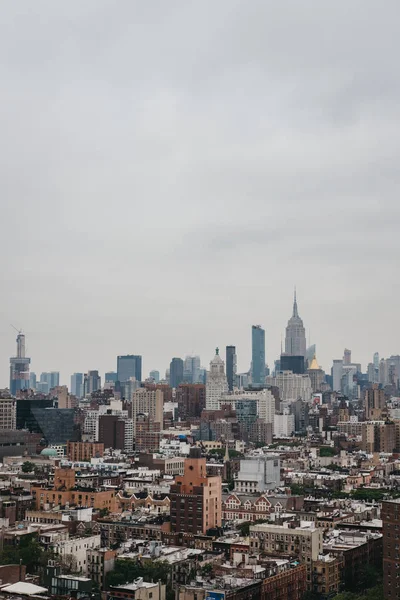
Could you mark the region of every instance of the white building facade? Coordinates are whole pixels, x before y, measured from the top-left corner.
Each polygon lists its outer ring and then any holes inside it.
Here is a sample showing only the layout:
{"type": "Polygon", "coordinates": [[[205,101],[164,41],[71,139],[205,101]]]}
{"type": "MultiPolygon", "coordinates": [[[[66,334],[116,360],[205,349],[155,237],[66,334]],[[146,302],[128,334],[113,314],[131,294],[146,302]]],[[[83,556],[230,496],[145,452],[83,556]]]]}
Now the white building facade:
{"type": "Polygon", "coordinates": [[[0,398],[0,429],[9,430],[16,430],[16,400],[12,398],[0,398]]]}
{"type": "Polygon", "coordinates": [[[275,398],[269,389],[263,389],[261,390],[249,390],[243,391],[239,390],[235,390],[231,393],[222,395],[219,401],[219,408],[227,404],[231,405],[234,410],[236,410],[237,401],[256,400],[257,404],[257,417],[267,423],[274,423],[275,403],[275,398]]]}
{"type": "Polygon", "coordinates": [[[228,392],[228,384],[225,372],[225,364],[219,355],[219,350],[217,347],[215,357],[210,363],[210,369],[207,373],[206,388],[206,410],[218,410],[220,406],[220,400],[222,396],[228,392]]]}
{"type": "Polygon", "coordinates": [[[100,535],[95,535],[93,536],[78,538],[73,538],[56,542],[52,547],[55,554],[65,563],[71,563],[71,566],[76,572],[87,573],[87,558],[86,554],[88,549],[100,548],[101,544],[101,540],[100,535]]]}
{"type": "Polygon", "coordinates": [[[238,493],[256,493],[263,492],[270,489],[273,489],[280,485],[280,461],[278,456],[271,456],[261,455],[259,456],[249,457],[240,461],[240,469],[234,481],[235,484],[234,491],[238,493]]]}
{"type": "Polygon", "coordinates": [[[273,432],[275,437],[290,437],[295,430],[295,419],[294,415],[285,412],[284,414],[274,414],[274,425],[273,432]]]}
{"type": "Polygon", "coordinates": [[[291,371],[280,371],[274,376],[268,376],[266,379],[268,385],[277,386],[279,389],[281,401],[290,400],[297,400],[299,397],[307,402],[311,401],[312,395],[312,389],[311,380],[308,374],[296,374],[291,371]]]}

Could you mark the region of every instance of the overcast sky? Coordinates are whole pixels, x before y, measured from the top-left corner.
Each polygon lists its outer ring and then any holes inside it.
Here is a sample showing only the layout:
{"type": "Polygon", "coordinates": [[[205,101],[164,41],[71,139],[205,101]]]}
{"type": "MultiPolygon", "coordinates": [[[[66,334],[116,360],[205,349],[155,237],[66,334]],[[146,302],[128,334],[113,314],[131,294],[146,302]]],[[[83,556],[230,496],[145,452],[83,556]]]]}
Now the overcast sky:
{"type": "Polygon", "coordinates": [[[400,353],[398,313],[400,245],[400,157],[399,2],[295,0],[117,0],[3,0],[0,9],[0,182],[1,221],[0,386],[9,385],[9,356],[15,353],[15,333],[9,323],[24,328],[33,371],[60,370],[63,384],[73,371],[116,370],[116,354],[143,354],[145,376],[153,367],[164,373],[172,357],[196,352],[207,366],[216,346],[237,345],[239,371],[249,369],[252,323],[266,328],[266,354],[269,365],[278,357],[282,332],[291,314],[293,287],[297,285],[299,310],[324,369],[329,370],[333,358],[341,358],[345,345],[353,350],[353,359],[366,366],[376,350],[383,356],[400,353]]]}

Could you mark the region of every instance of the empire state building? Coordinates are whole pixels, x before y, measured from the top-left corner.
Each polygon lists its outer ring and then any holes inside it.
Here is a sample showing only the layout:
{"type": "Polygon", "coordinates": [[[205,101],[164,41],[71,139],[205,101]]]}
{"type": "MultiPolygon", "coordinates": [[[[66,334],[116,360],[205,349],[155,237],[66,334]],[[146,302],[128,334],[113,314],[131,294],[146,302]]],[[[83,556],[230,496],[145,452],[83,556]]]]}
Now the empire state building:
{"type": "Polygon", "coordinates": [[[291,356],[302,356],[306,359],[306,336],[305,329],[303,325],[303,322],[298,313],[297,300],[295,290],[294,295],[293,312],[292,316],[289,320],[286,328],[285,347],[285,354],[291,356]]]}

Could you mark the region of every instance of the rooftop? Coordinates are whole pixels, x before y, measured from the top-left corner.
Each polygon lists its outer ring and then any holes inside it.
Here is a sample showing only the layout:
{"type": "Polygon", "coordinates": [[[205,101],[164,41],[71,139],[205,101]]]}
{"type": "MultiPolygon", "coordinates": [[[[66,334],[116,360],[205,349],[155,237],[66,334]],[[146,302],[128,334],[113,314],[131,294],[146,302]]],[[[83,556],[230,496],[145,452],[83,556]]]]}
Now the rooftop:
{"type": "Polygon", "coordinates": [[[119,590],[126,590],[135,591],[141,588],[150,588],[158,586],[158,583],[149,582],[145,582],[142,578],[137,578],[134,583],[129,583],[116,586],[112,586],[111,585],[112,589],[119,590]]]}
{"type": "Polygon", "coordinates": [[[1,592],[4,592],[12,594],[19,594],[27,596],[31,596],[47,592],[47,588],[46,588],[29,583],[23,582],[17,582],[17,583],[3,587],[1,588],[1,592]]]}

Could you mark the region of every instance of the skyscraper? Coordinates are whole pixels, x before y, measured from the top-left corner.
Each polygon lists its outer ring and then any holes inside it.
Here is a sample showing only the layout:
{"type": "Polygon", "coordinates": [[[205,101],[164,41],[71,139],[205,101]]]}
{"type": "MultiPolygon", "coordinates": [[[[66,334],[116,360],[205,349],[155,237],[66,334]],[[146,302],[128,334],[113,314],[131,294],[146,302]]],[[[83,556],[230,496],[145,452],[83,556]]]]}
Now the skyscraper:
{"type": "Polygon", "coordinates": [[[285,352],[287,355],[298,356],[303,356],[306,360],[306,334],[302,319],[299,317],[297,303],[296,292],[295,290],[294,296],[293,311],[292,316],[289,320],[286,328],[285,347],[285,352]]]}
{"type": "Polygon", "coordinates": [[[315,354],[308,368],[307,372],[310,378],[313,392],[318,392],[321,390],[321,386],[325,379],[325,374],[318,364],[317,360],[315,354]]]}
{"type": "Polygon", "coordinates": [[[219,355],[219,349],[216,347],[216,354],[214,358],[210,363],[210,370],[207,374],[206,383],[206,410],[219,410],[219,401],[222,395],[227,393],[228,387],[227,379],[225,373],[225,367],[224,362],[219,355]]]}
{"type": "Polygon", "coordinates": [[[74,373],[71,377],[71,394],[79,398],[83,396],[83,380],[84,378],[83,373],[74,373]]]}
{"type": "Polygon", "coordinates": [[[343,362],[344,366],[349,366],[351,363],[351,350],[346,348],[344,349],[344,353],[343,362]]]}
{"type": "Polygon", "coordinates": [[[85,374],[84,375],[84,380],[83,384],[84,388],[83,392],[84,396],[91,393],[101,389],[101,379],[98,370],[92,370],[85,374]]]}
{"type": "Polygon", "coordinates": [[[118,382],[118,376],[117,372],[111,371],[105,373],[105,377],[104,379],[105,383],[115,383],[117,380],[118,382]]]}
{"type": "Polygon", "coordinates": [[[170,387],[176,388],[183,382],[184,376],[184,363],[182,359],[177,357],[173,357],[171,361],[170,366],[170,387]]]}
{"type": "Polygon", "coordinates": [[[313,359],[316,354],[316,344],[312,344],[311,346],[307,347],[306,351],[306,355],[307,369],[310,366],[313,359]]]}
{"type": "Polygon", "coordinates": [[[25,335],[20,331],[16,339],[17,345],[17,353],[16,357],[10,357],[10,391],[12,395],[16,395],[18,391],[29,388],[29,380],[30,358],[25,356],[25,335]]]}
{"type": "Polygon", "coordinates": [[[37,383],[36,373],[32,372],[30,372],[29,383],[29,388],[33,390],[36,390],[36,381],[37,383]]]}
{"type": "Polygon", "coordinates": [[[252,386],[260,386],[265,384],[265,332],[260,325],[252,325],[252,365],[251,369],[252,381],[252,386]]]}
{"type": "Polygon", "coordinates": [[[155,383],[158,383],[160,379],[160,375],[159,371],[155,370],[151,370],[153,371],[150,371],[149,377],[154,380],[155,383]]]}
{"type": "Polygon", "coordinates": [[[200,383],[200,356],[186,356],[184,363],[184,379],[189,383],[200,383]]]}
{"type": "Polygon", "coordinates": [[[235,386],[236,388],[237,359],[236,352],[236,346],[226,346],[226,371],[228,386],[229,391],[232,391],[235,386]]]}
{"type": "Polygon", "coordinates": [[[341,384],[343,372],[343,360],[339,359],[334,359],[333,361],[333,365],[331,370],[331,374],[333,379],[333,391],[340,392],[342,388],[342,384],[341,384]]]}
{"type": "Polygon", "coordinates": [[[40,380],[40,390],[44,393],[48,393],[52,389],[59,386],[59,381],[60,377],[58,372],[52,371],[54,372],[45,372],[41,373],[40,380]]]}
{"type": "Polygon", "coordinates": [[[142,378],[142,355],[121,355],[117,357],[117,366],[118,380],[122,383],[129,380],[130,378],[135,377],[137,381],[141,382],[142,378]]]}

